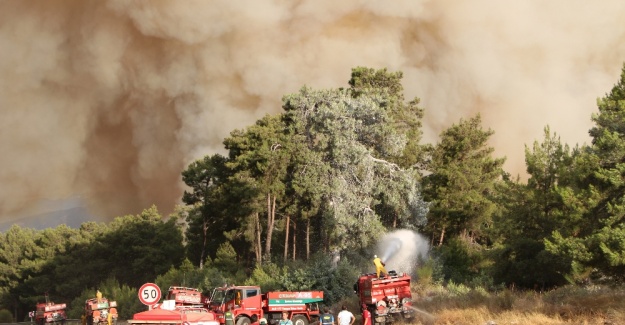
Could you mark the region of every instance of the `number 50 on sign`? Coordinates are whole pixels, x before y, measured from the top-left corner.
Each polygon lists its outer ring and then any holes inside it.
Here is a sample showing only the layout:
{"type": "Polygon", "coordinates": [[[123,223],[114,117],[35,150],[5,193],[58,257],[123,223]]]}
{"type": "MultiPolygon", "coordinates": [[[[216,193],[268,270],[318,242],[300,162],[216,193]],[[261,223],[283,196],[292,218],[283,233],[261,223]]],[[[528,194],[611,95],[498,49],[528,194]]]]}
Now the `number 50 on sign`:
{"type": "Polygon", "coordinates": [[[155,304],[160,301],[161,295],[161,290],[156,284],[152,283],[147,283],[142,285],[138,292],[138,296],[141,302],[145,305],[151,306],[155,304]]]}

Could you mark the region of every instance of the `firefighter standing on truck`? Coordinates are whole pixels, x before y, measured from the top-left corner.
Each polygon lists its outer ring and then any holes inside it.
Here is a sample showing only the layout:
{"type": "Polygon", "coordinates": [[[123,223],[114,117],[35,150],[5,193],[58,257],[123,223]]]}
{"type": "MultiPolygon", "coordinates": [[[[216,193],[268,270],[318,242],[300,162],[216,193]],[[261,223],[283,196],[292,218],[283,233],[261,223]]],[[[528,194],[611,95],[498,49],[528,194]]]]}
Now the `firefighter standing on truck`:
{"type": "Polygon", "coordinates": [[[374,259],[373,262],[376,268],[376,273],[378,278],[380,278],[380,274],[382,273],[386,276],[387,272],[384,266],[385,266],[385,263],[380,260],[381,259],[376,256],[378,255],[374,255],[374,259]]]}
{"type": "Polygon", "coordinates": [[[323,311],[324,313],[320,315],[320,321],[321,325],[333,325],[335,324],[334,317],[330,312],[329,314],[329,309],[328,307],[324,307],[323,311]]]}
{"type": "Polygon", "coordinates": [[[225,325],[234,325],[234,316],[232,312],[232,307],[231,305],[225,313],[224,312],[225,325]]]}

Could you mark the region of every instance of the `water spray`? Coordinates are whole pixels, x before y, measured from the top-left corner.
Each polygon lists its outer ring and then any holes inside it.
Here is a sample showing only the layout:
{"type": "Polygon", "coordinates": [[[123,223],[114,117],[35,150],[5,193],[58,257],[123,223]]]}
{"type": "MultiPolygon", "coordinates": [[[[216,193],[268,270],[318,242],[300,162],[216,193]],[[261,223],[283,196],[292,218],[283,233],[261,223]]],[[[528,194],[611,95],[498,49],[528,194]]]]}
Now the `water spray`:
{"type": "Polygon", "coordinates": [[[380,258],[384,261],[387,261],[392,257],[398,252],[399,252],[402,246],[402,241],[398,238],[391,238],[388,243],[384,244],[385,248],[382,253],[380,258]]]}
{"type": "Polygon", "coordinates": [[[421,321],[424,321],[426,325],[427,324],[434,324],[436,317],[432,314],[427,312],[427,311],[417,308],[413,306],[408,306],[408,308],[409,308],[420,314],[421,321]]]}
{"type": "Polygon", "coordinates": [[[412,274],[417,264],[418,258],[424,258],[428,255],[429,247],[428,240],[421,235],[411,230],[402,229],[391,232],[383,236],[378,243],[377,251],[381,259],[387,266],[387,270],[394,270],[399,273],[402,272],[412,274]]]}

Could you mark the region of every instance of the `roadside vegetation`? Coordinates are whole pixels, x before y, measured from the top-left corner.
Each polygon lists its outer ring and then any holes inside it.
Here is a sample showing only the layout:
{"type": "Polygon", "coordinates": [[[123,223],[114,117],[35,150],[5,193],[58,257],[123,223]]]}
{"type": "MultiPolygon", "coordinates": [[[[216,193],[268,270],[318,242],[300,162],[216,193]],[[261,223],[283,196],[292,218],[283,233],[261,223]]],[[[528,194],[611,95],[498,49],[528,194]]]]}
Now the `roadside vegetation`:
{"type": "Polygon", "coordinates": [[[583,286],[569,285],[545,291],[521,290],[506,288],[499,290],[489,291],[481,287],[471,288],[464,285],[449,284],[445,286],[433,286],[421,292],[416,304],[419,310],[417,314],[417,324],[525,324],[531,325],[558,324],[585,324],[592,325],[625,324],[625,289],[621,287],[615,287],[600,285],[583,286]]]}
{"type": "Polygon", "coordinates": [[[0,317],[22,320],[46,292],[54,301],[69,303],[69,317],[79,318],[83,301],[98,289],[108,298],[118,300],[121,320],[143,309],[135,295],[138,287],[147,282],[155,282],[164,289],[171,285],[193,286],[205,290],[228,283],[260,285],[263,290],[324,290],[327,304],[353,303],[352,285],[360,273],[372,272],[371,260],[378,238],[390,230],[409,229],[430,238],[430,255],[415,262],[417,305],[442,324],[479,324],[493,321],[497,324],[595,324],[601,320],[618,324],[623,318],[621,285],[625,276],[625,69],[612,90],[598,100],[598,112],[590,117],[595,125],[588,131],[593,142],[571,146],[561,142],[557,134],[545,125],[544,137],[525,147],[526,178],[503,171],[504,157],[496,157],[488,142],[493,131],[482,127],[480,115],[466,117],[441,132],[438,143],[422,144],[421,120],[424,114],[417,98],[405,100],[401,83],[402,73],[355,67],[346,88],[317,90],[306,87],[283,98],[283,113],[263,117],[244,130],[234,130],[223,142],[226,155],[214,154],[192,162],[180,175],[188,187],[176,212],[164,217],[154,205],[137,215],[120,216],[107,224],[89,222],[76,229],[63,226],[40,230],[13,227],[0,235],[0,317]]]}

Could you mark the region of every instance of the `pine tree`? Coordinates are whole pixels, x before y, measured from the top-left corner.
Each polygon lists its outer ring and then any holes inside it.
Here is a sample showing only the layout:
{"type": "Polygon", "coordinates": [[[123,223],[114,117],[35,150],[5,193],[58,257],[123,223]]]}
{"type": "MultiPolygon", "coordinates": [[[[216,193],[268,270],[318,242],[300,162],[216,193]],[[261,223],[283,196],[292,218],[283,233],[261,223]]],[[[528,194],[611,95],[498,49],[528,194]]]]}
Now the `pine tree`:
{"type": "Polygon", "coordinates": [[[494,149],[486,144],[493,131],[482,129],[480,115],[467,120],[463,120],[442,132],[440,142],[435,146],[430,167],[432,173],[424,178],[426,200],[432,203],[428,217],[428,229],[439,246],[444,243],[446,236],[456,237],[462,235],[472,241],[480,240],[483,230],[483,226],[490,223],[490,219],[495,207],[491,197],[494,185],[501,177],[504,158],[492,158],[494,149]]]}

